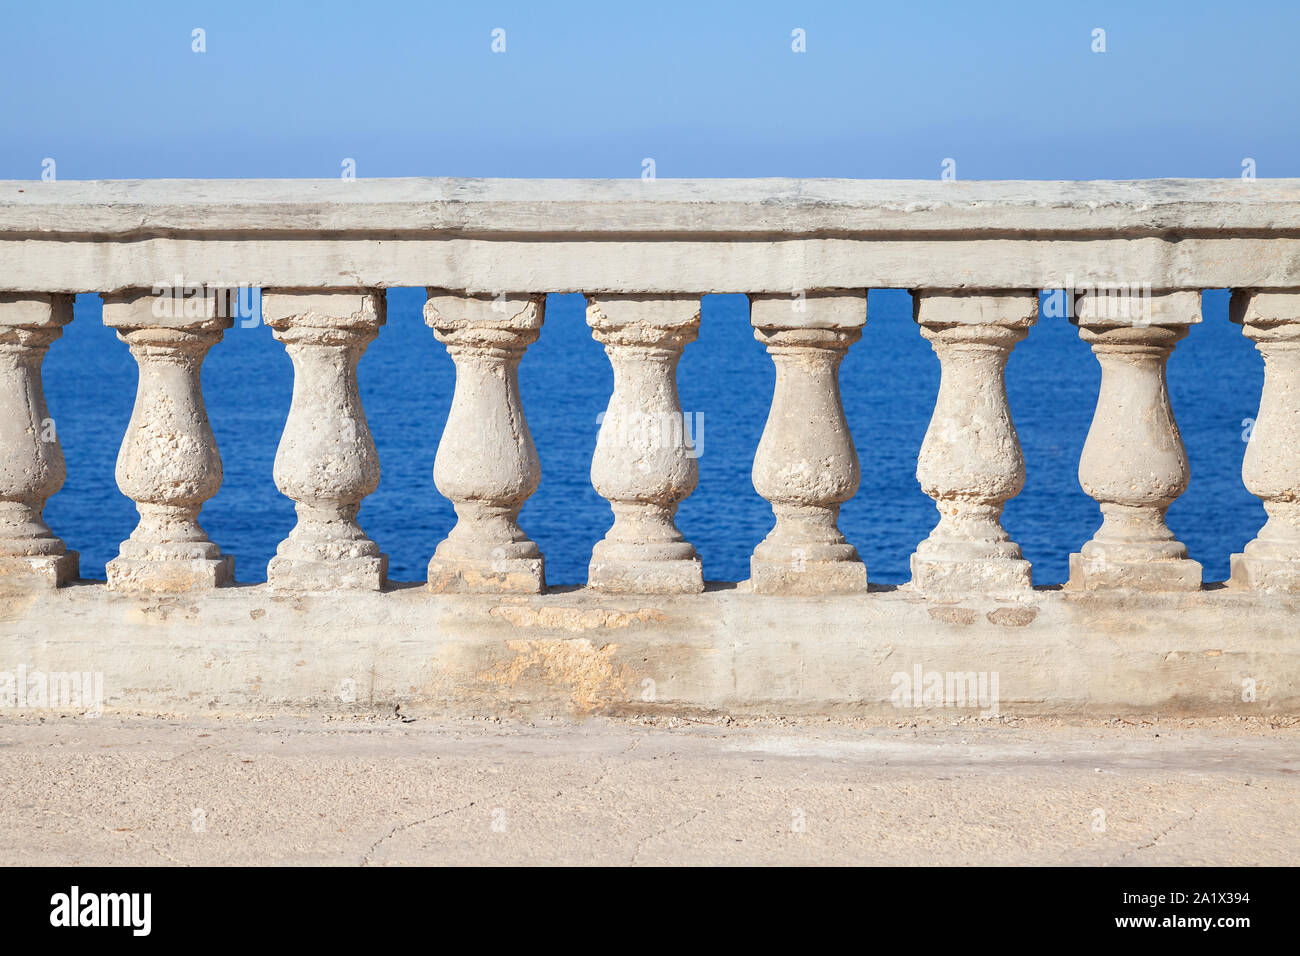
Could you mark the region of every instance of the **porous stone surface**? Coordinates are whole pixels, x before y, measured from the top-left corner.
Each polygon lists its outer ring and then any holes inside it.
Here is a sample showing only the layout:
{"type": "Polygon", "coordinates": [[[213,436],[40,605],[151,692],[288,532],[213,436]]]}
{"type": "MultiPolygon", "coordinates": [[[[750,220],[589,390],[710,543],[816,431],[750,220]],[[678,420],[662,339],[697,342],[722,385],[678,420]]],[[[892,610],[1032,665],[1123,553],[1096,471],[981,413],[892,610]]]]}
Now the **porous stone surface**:
{"type": "Polygon", "coordinates": [[[1300,591],[1300,289],[1283,292],[1234,291],[1230,306],[1230,318],[1241,324],[1243,333],[1254,341],[1265,362],[1264,382],[1259,411],[1252,428],[1243,463],[1243,480],[1248,490],[1262,499],[1267,518],[1257,537],[1230,558],[1232,585],[1293,592],[1300,591]]]}
{"type": "Polygon", "coordinates": [[[23,590],[61,587],[77,580],[79,576],[79,553],[66,550],[60,555],[33,555],[0,557],[0,588],[9,588],[23,590]]]}
{"type": "Polygon", "coordinates": [[[429,288],[424,319],[450,353],[456,368],[456,382],[451,407],[435,459],[434,476],[437,489],[454,503],[458,520],[446,539],[439,544],[428,566],[428,588],[437,592],[539,593],[545,586],[544,557],[518,523],[519,509],[540,484],[540,463],[523,408],[518,382],[518,366],[528,345],[537,340],[544,320],[545,296],[533,295],[470,296],[429,288]]]}
{"type": "Polygon", "coordinates": [[[0,588],[35,589],[58,587],[78,578],[78,555],[50,530],[43,518],[44,503],[63,486],[66,469],[55,420],[49,414],[44,395],[41,368],[47,350],[73,316],[71,295],[0,294],[0,588]]]}
{"type": "Polygon", "coordinates": [[[974,182],[756,179],[742,180],[593,180],[335,179],[78,182],[0,181],[0,291],[109,291],[150,286],[161,277],[200,272],[208,283],[289,288],[336,288],[342,269],[357,287],[432,287],[488,294],[566,292],[640,294],[763,292],[788,295],[791,289],[920,288],[1055,289],[1134,277],[1159,289],[1300,288],[1300,180],[1155,180],[1131,182],[974,182]]]}
{"type": "Polygon", "coordinates": [[[751,319],[756,338],[766,346],[776,368],[775,392],[751,472],[755,489],[772,504],[776,525],[751,556],[750,587],[762,594],[810,594],[866,591],[867,569],[837,526],[839,507],[858,490],[860,466],[840,398],[838,368],[849,347],[859,338],[868,313],[865,290],[800,292],[793,296],[751,296],[751,319]]]}
{"type": "Polygon", "coordinates": [[[377,335],[386,318],[384,293],[367,290],[267,290],[262,291],[263,319],[286,349],[294,365],[293,398],[272,470],[278,490],[295,501],[297,523],[268,565],[268,586],[285,590],[382,589],[386,580],[388,558],[356,522],[361,500],[379,485],[380,466],[359,393],[356,367],[366,347],[377,335]]]}
{"type": "MultiPolygon", "coordinates": [[[[102,673],[105,711],[137,713],[393,713],[583,717],[592,714],[858,715],[894,718],[917,710],[917,693],[898,704],[900,681],[920,687],[914,673],[996,678],[999,715],[1129,715],[1300,715],[1300,597],[1231,587],[1190,593],[1035,589],[1030,600],[929,600],[905,587],[831,596],[763,595],[716,583],[702,594],[616,594],[587,588],[539,595],[433,594],[422,584],[398,584],[380,592],[285,593],[259,584],[167,595],[124,594],[86,582],[50,592],[0,595],[0,660],[45,673],[102,673]]],[[[945,714],[976,716],[990,708],[971,699],[936,706],[945,714]]]]}
{"type": "Polygon", "coordinates": [[[1011,351],[1037,319],[1038,296],[1033,292],[918,291],[914,293],[914,317],[941,362],[941,381],[935,407],[918,457],[917,478],[924,492],[935,500],[940,517],[936,526],[911,557],[912,587],[930,597],[984,594],[1008,597],[1028,597],[1032,581],[1030,565],[1000,523],[1005,502],[1019,493],[1025,481],[1025,464],[1005,392],[1005,366],[1011,351]]]}
{"type": "Polygon", "coordinates": [[[1092,346],[1102,370],[1098,402],[1080,460],[1079,479],[1084,491],[1100,503],[1103,519],[1101,529],[1069,561],[1069,587],[1086,589],[1195,590],[1201,586],[1202,571],[1164,521],[1168,508],[1187,487],[1191,471],[1169,399],[1166,377],[1167,361],[1175,346],[1200,319],[1199,294],[1188,291],[1159,291],[1146,296],[1133,296],[1131,302],[1094,294],[1081,295],[1075,318],[1082,338],[1092,346]]]}
{"type": "Polygon", "coordinates": [[[346,183],[335,179],[57,181],[35,188],[26,180],[0,181],[0,229],[45,234],[83,234],[92,230],[122,237],[139,235],[146,226],[186,233],[201,228],[342,232],[382,227],[404,231],[548,230],[553,232],[618,231],[807,232],[823,229],[922,232],[947,229],[1049,231],[1096,230],[1138,236],[1166,230],[1293,230],[1300,219],[1300,179],[1156,179],[1132,181],[974,181],[752,178],[736,179],[607,179],[363,178],[346,183]]]}
{"type": "Polygon", "coordinates": [[[115,476],[120,490],[135,502],[141,520],[107,567],[108,585],[113,590],[167,592],[216,587],[233,582],[234,562],[210,540],[197,521],[202,504],[219,490],[223,476],[221,460],[203,402],[200,375],[202,360],[233,319],[219,314],[217,298],[206,296],[194,300],[196,315],[176,309],[174,300],[158,304],[156,293],[142,289],[104,295],[103,320],[128,346],[140,369],[136,398],[117,461],[115,476]]]}
{"type": "Polygon", "coordinates": [[[702,565],[693,545],[684,538],[673,521],[678,505],[695,489],[698,479],[698,463],[685,424],[676,382],[676,370],[683,348],[699,334],[699,299],[692,296],[634,296],[588,296],[587,322],[595,338],[604,345],[614,372],[614,387],[600,426],[590,474],[595,491],[611,502],[615,522],[602,540],[595,545],[589,566],[588,585],[605,591],[649,594],[703,591],[702,565]]]}
{"type": "Polygon", "coordinates": [[[1141,706],[1199,713],[1294,712],[1300,546],[1296,310],[1300,278],[1300,182],[914,183],[773,180],[690,182],[400,180],[357,182],[0,183],[0,549],[0,650],[45,667],[111,673],[111,707],[331,709],[335,682],[370,683],[369,702],[458,712],[687,713],[819,714],[884,710],[895,667],[932,660],[954,672],[1000,673],[1016,712],[1114,713],[1141,706]],[[837,509],[858,487],[858,465],[839,400],[836,367],[862,327],[866,288],[912,288],[943,379],[917,472],[941,519],[914,557],[911,586],[866,592],[866,568],[836,527],[837,509]],[[221,462],[202,401],[200,363],[230,323],[206,297],[196,312],[160,313],[157,280],[171,275],[266,288],[266,317],[295,360],[295,396],[276,468],[277,485],[297,503],[299,522],[268,570],[269,585],[204,592],[233,580],[233,563],[197,524],[201,506],[221,485],[221,462]],[[356,387],[356,359],[381,322],[383,289],[397,285],[429,288],[426,318],[457,364],[456,395],[439,451],[434,483],[457,506],[457,526],[432,556],[426,587],[384,592],[386,559],[356,524],[357,507],[379,476],[356,387]],[[757,336],[772,352],[778,382],[753,477],[777,519],[744,587],[705,587],[699,557],[673,519],[699,477],[676,386],[676,362],[698,331],[700,294],[748,292],[757,336]],[[1032,590],[1029,567],[1000,525],[1001,507],[1024,483],[1024,465],[1006,403],[1003,366],[1043,290],[1082,291],[1074,318],[1103,369],[1097,407],[1078,470],[1082,487],[1100,504],[1102,527],[1075,555],[1064,591],[1032,590]],[[1263,502],[1269,521],[1232,562],[1232,588],[1201,591],[1201,569],[1167,527],[1164,513],[1188,485],[1189,469],[1164,380],[1169,354],[1199,316],[1199,289],[1234,287],[1233,314],[1266,359],[1265,389],[1242,477],[1263,502]],[[101,291],[106,317],[140,364],[140,383],[116,474],[141,519],[101,583],[56,589],[76,577],[76,556],[42,523],[41,508],[63,479],[58,441],[31,442],[45,416],[39,361],[70,310],[71,292],[101,291]],[[614,525],[593,551],[587,589],[545,595],[543,557],[516,521],[540,474],[514,371],[540,326],[545,293],[586,294],[589,324],[610,358],[615,382],[592,463],[592,484],[611,504],[614,525]],[[1109,285],[1134,278],[1155,292],[1114,294],[1109,285]]]}

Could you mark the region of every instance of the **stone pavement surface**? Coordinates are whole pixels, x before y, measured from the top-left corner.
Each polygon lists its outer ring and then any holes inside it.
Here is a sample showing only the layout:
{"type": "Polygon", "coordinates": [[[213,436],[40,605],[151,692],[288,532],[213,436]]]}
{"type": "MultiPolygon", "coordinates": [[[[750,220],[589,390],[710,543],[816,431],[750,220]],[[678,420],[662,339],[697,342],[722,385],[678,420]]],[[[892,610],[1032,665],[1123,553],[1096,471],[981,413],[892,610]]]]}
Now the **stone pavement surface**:
{"type": "Polygon", "coordinates": [[[105,717],[6,719],[0,723],[0,862],[6,865],[329,864],[919,864],[1250,865],[1300,862],[1300,720],[1172,720],[1145,718],[1078,726],[1045,721],[865,724],[841,722],[538,721],[285,718],[186,720],[105,717]]]}

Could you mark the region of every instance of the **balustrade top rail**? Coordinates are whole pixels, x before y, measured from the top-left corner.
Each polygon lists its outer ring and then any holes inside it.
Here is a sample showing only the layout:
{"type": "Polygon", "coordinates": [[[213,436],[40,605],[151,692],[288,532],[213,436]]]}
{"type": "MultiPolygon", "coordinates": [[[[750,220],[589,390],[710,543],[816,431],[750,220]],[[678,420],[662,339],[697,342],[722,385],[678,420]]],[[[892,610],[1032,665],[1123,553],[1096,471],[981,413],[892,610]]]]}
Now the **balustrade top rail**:
{"type": "Polygon", "coordinates": [[[363,179],[55,182],[0,181],[0,291],[77,292],[149,287],[180,273],[206,283],[303,288],[429,286],[477,292],[788,292],[793,288],[1058,288],[1076,281],[1134,281],[1167,290],[1215,287],[1286,288],[1300,286],[1300,180],[1163,180],[1120,182],[978,182],[807,180],[567,180],[363,179]]]}
{"type": "Polygon", "coordinates": [[[1172,231],[1183,233],[1252,230],[1300,231],[1300,180],[1178,180],[1069,182],[789,179],[656,180],[468,179],[411,178],[360,180],[158,180],[37,183],[22,181],[0,182],[0,232],[124,237],[218,231],[402,232],[464,234],[678,233],[697,232],[744,235],[896,233],[1075,233],[1113,231],[1136,235],[1172,231]]]}

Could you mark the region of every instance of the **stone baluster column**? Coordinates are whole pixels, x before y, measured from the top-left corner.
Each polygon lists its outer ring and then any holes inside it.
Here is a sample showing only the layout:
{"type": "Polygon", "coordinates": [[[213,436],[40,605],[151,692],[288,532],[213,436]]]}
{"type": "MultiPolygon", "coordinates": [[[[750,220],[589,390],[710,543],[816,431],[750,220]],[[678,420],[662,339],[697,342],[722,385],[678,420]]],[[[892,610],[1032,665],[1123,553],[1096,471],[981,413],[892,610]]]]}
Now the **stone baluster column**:
{"type": "Polygon", "coordinates": [[[438,546],[428,568],[428,588],[441,592],[536,593],[545,589],[544,555],[518,524],[519,509],[539,485],[540,463],[522,406],[517,371],[526,347],[537,340],[544,319],[545,295],[476,296],[429,288],[424,318],[451,355],[457,371],[452,405],[434,463],[435,487],[454,503],[458,523],[438,546]]]}
{"type": "Polygon", "coordinates": [[[920,451],[916,475],[925,493],[935,500],[940,519],[911,557],[912,587],[930,597],[953,597],[972,593],[1000,597],[1020,597],[1032,587],[1031,566],[1000,524],[1005,502],[1019,493],[1025,481],[1025,465],[1006,395],[1005,368],[1011,351],[1036,321],[1038,297],[1034,291],[919,291],[914,294],[914,317],[940,361],[941,380],[935,407],[920,451]]]}
{"type": "Polygon", "coordinates": [[[1201,569],[1166,525],[1166,510],[1189,485],[1189,465],[1167,391],[1166,366],[1174,347],[1200,319],[1200,297],[1197,291],[1159,291],[1145,295],[1093,292],[1080,295],[1074,320],[1084,341],[1089,343],[1101,366],[1101,380],[1097,405],[1080,459],[1079,480],[1085,492],[1099,502],[1104,520],[1091,541],[1070,557],[1069,587],[1082,589],[1195,590],[1201,586],[1201,569]]]}
{"type": "Polygon", "coordinates": [[[219,315],[218,298],[210,296],[184,300],[139,289],[104,295],[104,320],[128,346],[140,369],[135,403],[117,461],[116,478],[120,490],[135,502],[140,518],[136,528],[107,567],[108,587],[115,590],[172,591],[221,586],[233,580],[233,557],[221,553],[196,520],[203,504],[221,488],[222,464],[203,401],[200,374],[204,356],[232,323],[231,317],[219,315]]]}
{"type": "Polygon", "coordinates": [[[699,297],[664,295],[590,295],[586,318],[595,338],[604,345],[614,372],[614,388],[600,427],[590,475],[596,491],[611,503],[615,521],[603,540],[595,545],[589,567],[589,587],[618,592],[649,593],[702,592],[702,566],[696,551],[675,526],[674,517],[679,503],[691,493],[699,480],[696,453],[687,434],[676,384],[676,367],[685,345],[697,338],[699,321],[699,297]]]}
{"type": "Polygon", "coordinates": [[[267,584],[274,589],[309,591],[341,589],[382,590],[386,581],[388,558],[360,527],[357,517],[362,499],[377,488],[381,470],[358,390],[357,363],[385,320],[385,302],[383,290],[300,290],[266,289],[262,297],[263,319],[284,346],[295,367],[292,401],[272,470],[277,488],[296,503],[297,523],[268,565],[267,584]]]}
{"type": "Polygon", "coordinates": [[[1279,291],[1234,291],[1229,309],[1232,320],[1241,324],[1244,335],[1252,339],[1265,361],[1264,382],[1258,414],[1253,425],[1243,464],[1243,481],[1248,490],[1261,499],[1268,518],[1256,538],[1246,545],[1242,553],[1231,555],[1230,583],[1234,586],[1290,592],[1300,592],[1300,289],[1279,291]]]}
{"type": "Polygon", "coordinates": [[[857,491],[861,470],[841,401],[837,371],[850,346],[860,338],[867,313],[866,290],[810,292],[797,300],[788,295],[751,295],[751,320],[757,340],[765,344],[775,366],[776,378],[772,404],[754,460],[752,478],[755,489],[772,504],[776,525],[751,556],[751,588],[757,594],[809,594],[866,591],[867,571],[856,550],[838,530],[839,506],[857,491]]]}
{"type": "Polygon", "coordinates": [[[78,578],[78,555],[54,535],[43,519],[44,504],[64,483],[66,468],[54,421],[49,416],[43,390],[41,367],[48,348],[72,317],[72,295],[0,294],[0,586],[20,590],[58,587],[78,578]]]}

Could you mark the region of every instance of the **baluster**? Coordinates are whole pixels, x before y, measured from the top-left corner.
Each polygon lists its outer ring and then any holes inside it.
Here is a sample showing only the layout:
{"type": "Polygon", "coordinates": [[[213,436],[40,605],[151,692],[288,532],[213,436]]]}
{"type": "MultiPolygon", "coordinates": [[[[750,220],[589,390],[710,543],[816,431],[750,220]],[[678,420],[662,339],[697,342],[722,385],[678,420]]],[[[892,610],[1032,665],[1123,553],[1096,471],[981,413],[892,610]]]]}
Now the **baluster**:
{"type": "Polygon", "coordinates": [[[1005,502],[1021,492],[1026,471],[1005,388],[1005,367],[1011,351],[1037,319],[1037,292],[1010,291],[968,292],[921,291],[914,293],[914,317],[940,361],[941,380],[935,407],[920,451],[916,474],[924,492],[935,500],[940,520],[911,557],[912,586],[924,595],[939,597],[978,593],[1002,597],[1017,597],[1032,587],[1031,566],[1000,524],[1005,502]]]}
{"type": "Polygon", "coordinates": [[[203,503],[219,491],[222,479],[222,464],[203,401],[200,375],[202,360],[233,320],[218,314],[217,298],[205,294],[182,300],[169,294],[156,295],[143,289],[104,294],[104,321],[129,347],[139,371],[135,403],[117,461],[116,478],[120,490],[135,502],[140,516],[138,525],[107,567],[108,587],[115,590],[172,591],[219,586],[233,581],[233,557],[222,554],[196,521],[203,503]]]}
{"type": "Polygon", "coordinates": [[[857,491],[861,470],[840,397],[838,369],[850,346],[859,339],[866,319],[866,290],[811,292],[797,298],[786,295],[751,295],[751,320],[757,340],[765,344],[775,366],[776,378],[772,404],[754,460],[752,478],[756,491],[772,504],[776,525],[751,556],[751,588],[757,594],[808,594],[866,591],[867,568],[837,527],[840,505],[857,491]]]}
{"type": "Polygon", "coordinates": [[[62,334],[62,327],[72,320],[72,295],[0,294],[0,586],[17,589],[56,588],[78,578],[78,552],[68,550],[42,519],[46,500],[61,488],[67,474],[55,422],[50,418],[43,391],[41,367],[50,344],[62,334]]]}
{"type": "Polygon", "coordinates": [[[540,464],[520,398],[517,370],[526,347],[537,340],[544,319],[545,295],[477,296],[429,288],[425,312],[426,322],[448,349],[457,371],[450,413],[436,455],[434,473],[436,488],[454,503],[458,523],[438,546],[428,568],[428,587],[435,591],[509,593],[537,593],[545,589],[544,555],[518,524],[519,509],[539,485],[540,464]]]}
{"type": "Polygon", "coordinates": [[[358,390],[357,363],[386,320],[383,290],[265,290],[262,297],[263,319],[286,349],[295,369],[292,401],[275,459],[273,473],[277,489],[295,502],[297,523],[269,563],[266,581],[271,588],[303,591],[339,589],[382,590],[386,580],[388,558],[360,527],[357,517],[362,499],[377,488],[381,470],[358,390]]]}
{"type": "Polygon", "coordinates": [[[674,525],[677,507],[695,488],[698,478],[696,455],[685,426],[676,384],[676,367],[685,345],[697,338],[699,321],[699,297],[661,295],[588,295],[587,321],[596,339],[604,345],[614,371],[614,388],[600,427],[590,475],[596,491],[611,503],[615,521],[603,540],[595,545],[589,567],[589,586],[609,591],[643,593],[702,592],[702,565],[695,549],[674,525]]]}
{"type": "Polygon", "coordinates": [[[1248,490],[1262,500],[1267,518],[1257,537],[1245,546],[1243,553],[1231,555],[1230,583],[1236,586],[1290,592],[1300,591],[1300,289],[1276,292],[1234,291],[1230,306],[1231,320],[1241,324],[1243,333],[1255,343],[1264,360],[1264,381],[1259,409],[1244,456],[1243,481],[1248,490]]]}
{"type": "Polygon", "coordinates": [[[1189,480],[1189,465],[1168,395],[1165,366],[1175,346],[1200,319],[1199,293],[1195,291],[1154,292],[1147,297],[1090,292],[1080,296],[1074,321],[1098,358],[1102,374],[1097,405],[1079,463],[1079,481],[1085,492],[1099,502],[1103,517],[1102,526],[1080,552],[1070,555],[1069,587],[1089,589],[1197,590],[1201,582],[1201,565],[1187,557],[1187,549],[1169,529],[1164,518],[1169,507],[1186,488],[1189,480]]]}

